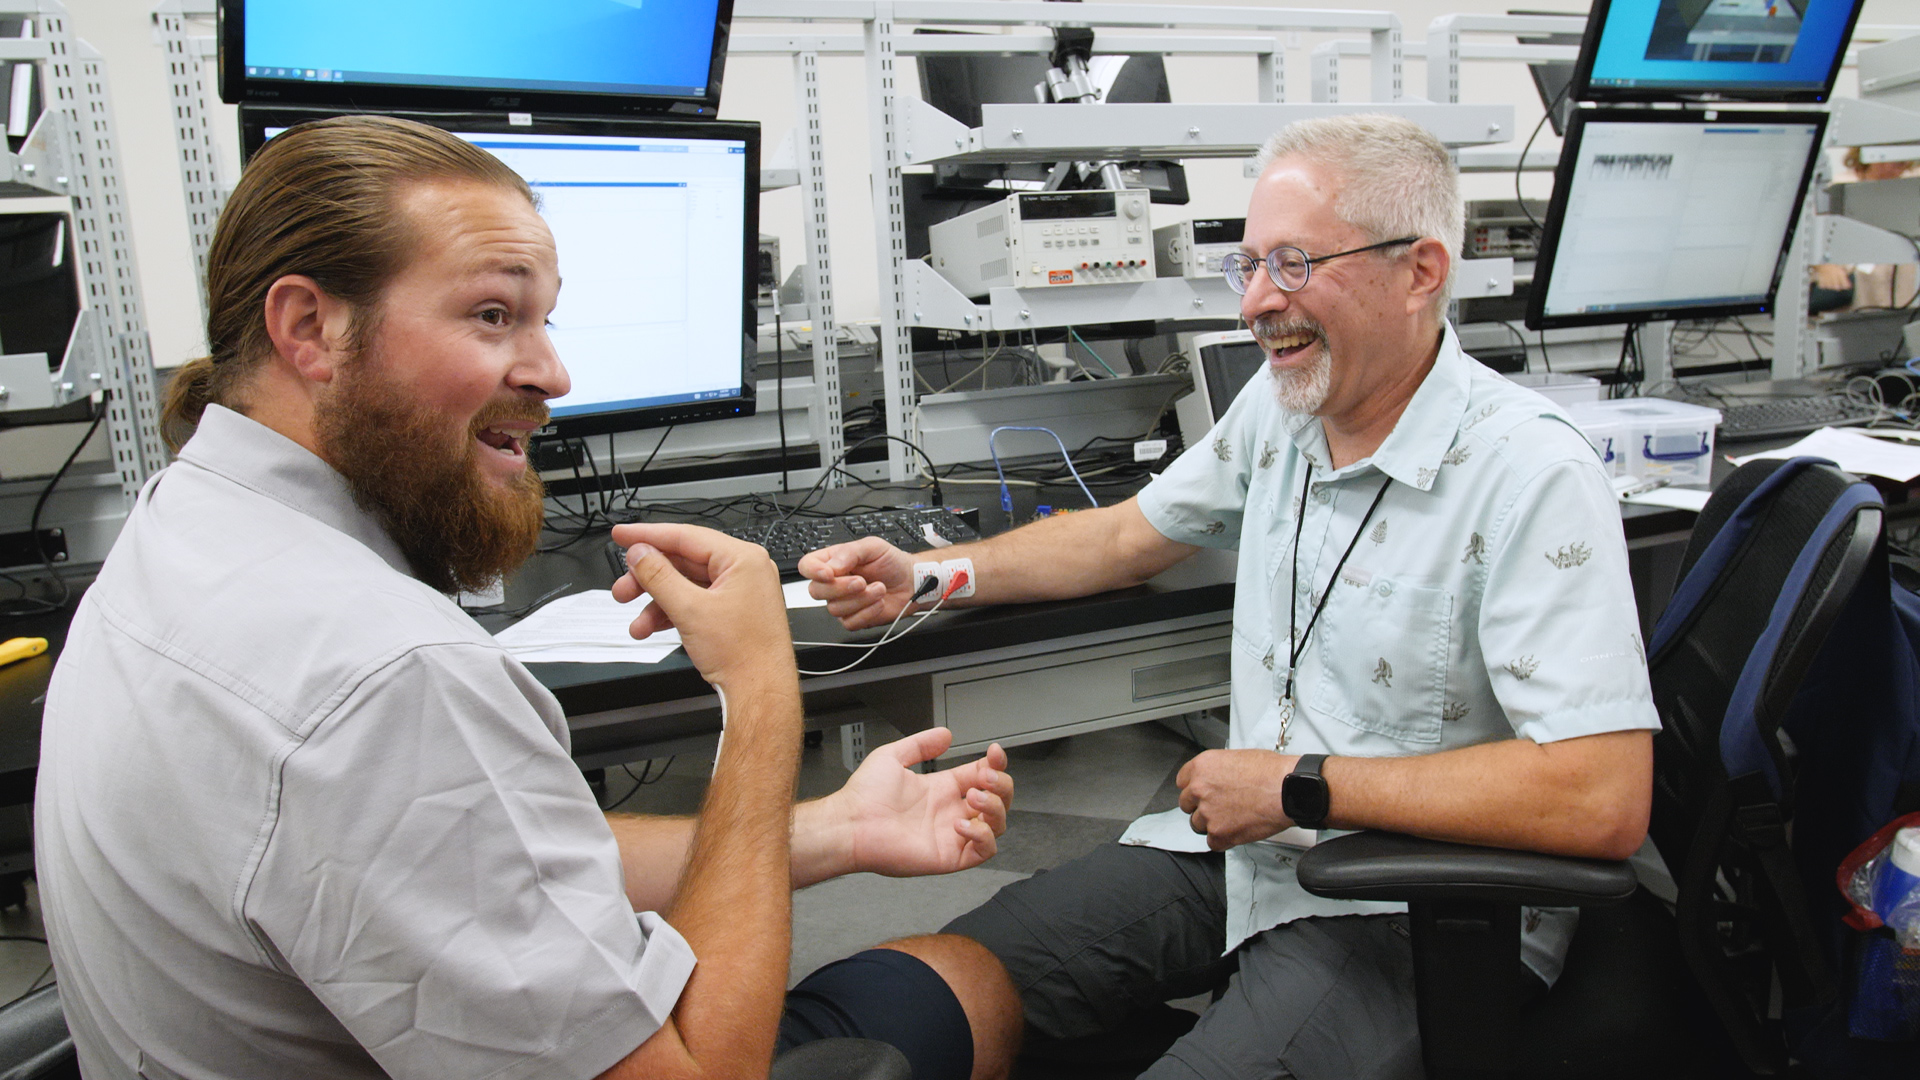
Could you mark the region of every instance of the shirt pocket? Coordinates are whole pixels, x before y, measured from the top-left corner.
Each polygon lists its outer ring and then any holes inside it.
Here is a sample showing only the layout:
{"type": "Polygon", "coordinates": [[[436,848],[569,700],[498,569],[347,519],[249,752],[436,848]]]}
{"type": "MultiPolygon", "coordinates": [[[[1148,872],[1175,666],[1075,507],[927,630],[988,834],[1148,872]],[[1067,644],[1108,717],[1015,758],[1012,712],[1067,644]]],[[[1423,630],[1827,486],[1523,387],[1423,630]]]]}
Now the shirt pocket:
{"type": "Polygon", "coordinates": [[[1440,745],[1453,601],[1450,591],[1377,577],[1360,586],[1343,579],[1334,585],[1321,628],[1319,693],[1313,705],[1348,726],[1414,747],[1434,748],[1440,745]]]}

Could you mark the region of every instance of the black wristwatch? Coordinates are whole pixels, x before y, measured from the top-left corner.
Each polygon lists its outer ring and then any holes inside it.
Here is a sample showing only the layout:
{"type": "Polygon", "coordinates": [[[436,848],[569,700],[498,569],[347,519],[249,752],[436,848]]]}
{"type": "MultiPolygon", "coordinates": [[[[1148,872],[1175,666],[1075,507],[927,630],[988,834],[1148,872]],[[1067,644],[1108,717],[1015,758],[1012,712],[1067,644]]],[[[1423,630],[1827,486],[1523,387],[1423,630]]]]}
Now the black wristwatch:
{"type": "Polygon", "coordinates": [[[1311,754],[1300,757],[1292,772],[1284,778],[1282,786],[1282,810],[1296,825],[1309,829],[1319,829],[1325,826],[1330,811],[1330,791],[1321,770],[1327,754],[1311,754]]]}

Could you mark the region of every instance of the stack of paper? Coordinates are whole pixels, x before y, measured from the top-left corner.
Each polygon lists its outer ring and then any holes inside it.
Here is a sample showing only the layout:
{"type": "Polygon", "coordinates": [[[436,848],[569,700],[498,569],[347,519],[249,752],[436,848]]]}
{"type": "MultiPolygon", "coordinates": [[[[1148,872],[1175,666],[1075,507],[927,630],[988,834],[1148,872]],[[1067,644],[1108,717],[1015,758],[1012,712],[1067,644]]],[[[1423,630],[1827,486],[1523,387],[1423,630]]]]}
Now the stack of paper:
{"type": "MultiPolygon", "coordinates": [[[[631,638],[628,627],[645,606],[645,599],[622,605],[614,600],[609,590],[576,593],[556,600],[495,635],[497,641],[521,662],[632,663],[657,663],[682,646],[677,630],[665,630],[639,642],[631,638]]],[[[807,592],[807,583],[803,581],[784,585],[785,603],[788,608],[823,606],[825,602],[812,599],[807,592]]]]}
{"type": "Polygon", "coordinates": [[[1843,470],[1859,475],[1876,475],[1900,482],[1908,482],[1920,475],[1920,447],[1878,438],[1850,429],[1821,428],[1790,446],[1732,459],[1737,466],[1762,457],[1783,459],[1801,456],[1812,456],[1832,460],[1843,470]]]}
{"type": "Polygon", "coordinates": [[[657,663],[680,647],[678,631],[670,630],[655,634],[641,642],[630,637],[628,627],[644,606],[644,601],[620,605],[607,590],[580,592],[554,601],[496,635],[496,640],[521,662],[636,663],[657,663]]]}

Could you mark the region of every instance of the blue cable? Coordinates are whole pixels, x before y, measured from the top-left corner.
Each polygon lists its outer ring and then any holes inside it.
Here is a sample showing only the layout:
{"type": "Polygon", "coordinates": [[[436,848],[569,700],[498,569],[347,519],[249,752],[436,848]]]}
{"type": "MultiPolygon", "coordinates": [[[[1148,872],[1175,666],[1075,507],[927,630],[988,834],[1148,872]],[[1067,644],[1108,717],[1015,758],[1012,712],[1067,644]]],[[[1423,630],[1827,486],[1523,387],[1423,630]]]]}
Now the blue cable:
{"type": "Polygon", "coordinates": [[[1070,335],[1082,345],[1111,376],[1118,377],[1117,373],[1077,332],[1073,327],[1068,327],[1070,335]]]}
{"type": "Polygon", "coordinates": [[[1089,501],[1091,507],[1098,508],[1099,504],[1085,484],[1058,434],[1046,427],[1005,425],[992,429],[989,435],[989,448],[999,481],[1002,511],[1012,515],[1012,501],[994,440],[1002,431],[1024,431],[1045,433],[1054,439],[1071,474],[1089,501]]]}

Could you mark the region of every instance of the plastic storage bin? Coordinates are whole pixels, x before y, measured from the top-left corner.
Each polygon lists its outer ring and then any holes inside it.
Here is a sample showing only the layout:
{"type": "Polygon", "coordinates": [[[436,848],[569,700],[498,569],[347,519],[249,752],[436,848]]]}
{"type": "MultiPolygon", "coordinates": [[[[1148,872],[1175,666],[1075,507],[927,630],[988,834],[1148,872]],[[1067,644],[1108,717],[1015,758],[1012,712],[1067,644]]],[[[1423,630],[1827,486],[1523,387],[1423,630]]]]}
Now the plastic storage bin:
{"type": "Polygon", "coordinates": [[[1601,460],[1609,476],[1625,475],[1627,439],[1632,425],[1616,409],[1608,408],[1615,403],[1594,401],[1577,403],[1566,406],[1568,416],[1583,433],[1601,460]]]}
{"type": "Polygon", "coordinates": [[[1563,407],[1569,407],[1579,403],[1600,401],[1601,385],[1598,379],[1588,376],[1548,372],[1536,373],[1523,373],[1508,374],[1509,381],[1534,390],[1563,407]]]}
{"type": "Polygon", "coordinates": [[[1585,430],[1588,422],[1610,422],[1625,428],[1616,438],[1614,450],[1622,462],[1618,473],[1645,479],[1663,479],[1675,486],[1706,487],[1710,485],[1715,437],[1722,413],[1713,408],[1655,398],[1638,398],[1589,403],[1578,407],[1575,421],[1585,430]]]}

